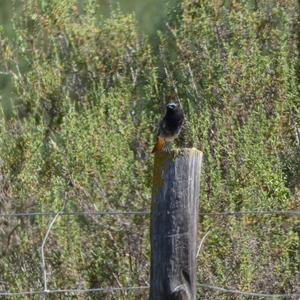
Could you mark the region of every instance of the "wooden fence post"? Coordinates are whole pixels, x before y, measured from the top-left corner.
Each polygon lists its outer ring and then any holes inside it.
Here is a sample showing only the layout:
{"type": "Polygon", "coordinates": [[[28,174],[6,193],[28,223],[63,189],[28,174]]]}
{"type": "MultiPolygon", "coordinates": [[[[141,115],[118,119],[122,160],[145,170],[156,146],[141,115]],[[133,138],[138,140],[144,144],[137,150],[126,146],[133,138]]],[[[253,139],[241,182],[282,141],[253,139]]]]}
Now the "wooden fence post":
{"type": "Polygon", "coordinates": [[[194,148],[186,148],[166,153],[162,152],[155,155],[152,198],[151,217],[151,269],[150,300],[196,300],[196,266],[198,206],[200,186],[200,177],[202,158],[202,153],[194,148]]]}

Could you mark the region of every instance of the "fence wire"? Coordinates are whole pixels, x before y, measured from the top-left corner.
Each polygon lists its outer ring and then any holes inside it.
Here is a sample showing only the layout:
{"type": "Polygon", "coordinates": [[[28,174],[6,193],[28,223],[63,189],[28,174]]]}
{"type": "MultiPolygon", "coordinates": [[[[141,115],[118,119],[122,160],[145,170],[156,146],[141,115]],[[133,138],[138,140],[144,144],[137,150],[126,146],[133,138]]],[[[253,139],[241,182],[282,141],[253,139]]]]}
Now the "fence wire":
{"type": "MultiPolygon", "coordinates": [[[[71,294],[94,293],[103,293],[124,292],[142,290],[149,290],[150,286],[137,286],[135,287],[113,287],[103,288],[81,289],[53,289],[45,291],[41,290],[18,292],[0,292],[0,296],[6,297],[23,296],[37,295],[58,294],[71,294]]],[[[200,283],[197,287],[214,290],[218,292],[227,293],[238,295],[255,297],[271,299],[297,299],[300,297],[300,293],[286,294],[274,294],[260,293],[240,291],[235,289],[223,288],[216,286],[204,283],[200,283]]]]}
{"type": "Polygon", "coordinates": [[[0,296],[10,297],[17,296],[24,296],[35,295],[40,294],[38,295],[57,294],[71,294],[92,293],[98,293],[96,292],[109,293],[117,292],[132,291],[149,289],[149,286],[137,286],[135,287],[112,287],[102,288],[80,289],[61,289],[39,290],[32,291],[16,292],[1,292],[0,290],[0,296]]]}
{"type": "MultiPolygon", "coordinates": [[[[131,216],[129,215],[136,216],[150,216],[150,211],[75,211],[71,212],[65,211],[60,212],[20,212],[4,213],[0,213],[0,217],[6,218],[23,217],[51,216],[55,217],[58,213],[61,216],[81,216],[85,215],[106,216],[104,215],[111,216],[126,215],[131,216]]],[[[294,211],[290,210],[288,211],[239,211],[217,212],[201,212],[197,215],[202,216],[237,216],[235,217],[244,216],[257,216],[284,215],[293,217],[300,216],[300,211],[294,211]]]]}
{"type": "Polygon", "coordinates": [[[297,297],[300,297],[300,293],[286,294],[276,294],[260,293],[250,292],[240,291],[236,289],[234,289],[224,288],[208,284],[202,283],[203,284],[198,284],[198,286],[203,288],[210,289],[220,292],[224,293],[237,294],[235,295],[249,296],[262,298],[275,299],[279,299],[277,298],[284,299],[300,299],[297,297]]]}

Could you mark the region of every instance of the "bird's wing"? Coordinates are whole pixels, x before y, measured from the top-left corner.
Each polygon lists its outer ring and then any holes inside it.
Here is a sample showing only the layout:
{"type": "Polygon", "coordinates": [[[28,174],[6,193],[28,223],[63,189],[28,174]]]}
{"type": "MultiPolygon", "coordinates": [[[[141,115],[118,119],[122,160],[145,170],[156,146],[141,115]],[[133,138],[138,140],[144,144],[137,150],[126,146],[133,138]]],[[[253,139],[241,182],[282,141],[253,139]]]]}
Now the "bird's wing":
{"type": "Polygon", "coordinates": [[[160,122],[157,132],[157,138],[160,137],[165,130],[166,129],[166,125],[165,118],[163,118],[160,122]]]}

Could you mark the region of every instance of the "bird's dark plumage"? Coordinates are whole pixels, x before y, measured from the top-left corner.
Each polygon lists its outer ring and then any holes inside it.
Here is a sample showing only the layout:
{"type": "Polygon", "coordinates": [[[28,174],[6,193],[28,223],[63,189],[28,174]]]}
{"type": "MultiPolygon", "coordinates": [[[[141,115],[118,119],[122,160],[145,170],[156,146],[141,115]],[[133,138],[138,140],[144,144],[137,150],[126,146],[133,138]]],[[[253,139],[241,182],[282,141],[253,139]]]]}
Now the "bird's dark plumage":
{"type": "Polygon", "coordinates": [[[157,137],[157,141],[152,152],[152,153],[160,151],[164,151],[168,143],[172,142],[179,134],[183,123],[184,117],[183,111],[174,103],[171,103],[166,106],[166,113],[164,117],[160,123],[157,137]]]}

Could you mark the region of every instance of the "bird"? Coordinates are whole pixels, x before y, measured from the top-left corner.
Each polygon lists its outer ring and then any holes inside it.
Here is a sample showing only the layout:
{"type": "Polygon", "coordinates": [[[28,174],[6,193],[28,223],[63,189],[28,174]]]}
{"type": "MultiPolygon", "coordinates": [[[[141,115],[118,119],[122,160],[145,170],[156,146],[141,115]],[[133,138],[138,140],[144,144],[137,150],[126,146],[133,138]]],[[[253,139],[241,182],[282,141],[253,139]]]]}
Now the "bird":
{"type": "Polygon", "coordinates": [[[171,143],[179,134],[181,130],[183,124],[184,118],[184,114],[181,108],[177,104],[173,103],[166,104],[166,114],[160,122],[157,135],[157,139],[154,147],[152,153],[160,152],[163,151],[170,152],[171,148],[171,143]]]}

